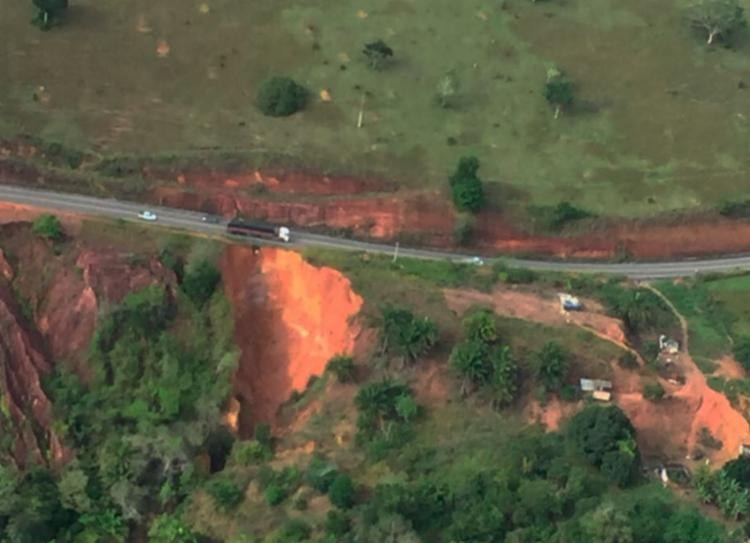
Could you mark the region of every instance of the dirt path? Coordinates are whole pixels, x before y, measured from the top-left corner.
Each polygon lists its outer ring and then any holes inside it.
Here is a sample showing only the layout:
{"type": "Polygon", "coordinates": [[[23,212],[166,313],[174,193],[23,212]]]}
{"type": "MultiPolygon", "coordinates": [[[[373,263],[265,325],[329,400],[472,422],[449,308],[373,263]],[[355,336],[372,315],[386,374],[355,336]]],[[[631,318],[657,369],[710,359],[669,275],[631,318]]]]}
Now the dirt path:
{"type": "Polygon", "coordinates": [[[714,463],[720,465],[735,457],[741,444],[746,443],[750,440],[750,426],[742,413],[733,407],[725,396],[709,387],[705,376],[695,363],[689,352],[689,327],[687,319],[682,315],[668,297],[652,285],[644,283],[640,286],[651,291],[664,301],[679,321],[682,335],[681,352],[673,358],[683,370],[685,377],[685,384],[680,388],[671,387],[667,384],[665,388],[672,389],[669,400],[679,402],[680,408],[675,410],[673,419],[690,419],[689,429],[684,437],[679,435],[685,432],[671,432],[676,442],[683,441],[688,454],[692,454],[699,447],[714,463]],[[706,430],[723,444],[719,450],[707,450],[701,443],[700,435],[706,430]]]}
{"type": "Polygon", "coordinates": [[[648,283],[644,282],[639,285],[657,295],[662,301],[664,301],[679,321],[682,335],[682,349],[687,353],[689,353],[689,332],[688,323],[684,316],[680,313],[671,301],[660,291],[648,283]]]}

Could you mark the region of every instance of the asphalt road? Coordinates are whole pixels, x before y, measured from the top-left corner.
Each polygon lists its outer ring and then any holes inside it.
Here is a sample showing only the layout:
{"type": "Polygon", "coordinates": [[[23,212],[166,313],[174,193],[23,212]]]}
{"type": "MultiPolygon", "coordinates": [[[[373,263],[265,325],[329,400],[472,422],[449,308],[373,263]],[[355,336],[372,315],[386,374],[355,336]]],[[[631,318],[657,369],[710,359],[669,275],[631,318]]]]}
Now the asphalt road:
{"type": "MultiPolygon", "coordinates": [[[[698,273],[725,272],[740,270],[750,270],[750,254],[710,259],[696,259],[667,262],[595,263],[576,261],[549,261],[509,258],[501,258],[507,265],[521,267],[539,271],[585,272],[626,276],[635,279],[647,279],[691,276],[698,273]]],[[[39,207],[55,210],[116,219],[139,220],[136,215],[145,209],[144,204],[4,185],[0,185],[0,201],[39,207]]],[[[302,230],[292,229],[292,242],[286,245],[294,248],[311,247],[324,247],[393,255],[396,246],[383,244],[364,242],[310,233],[302,230]]],[[[225,229],[224,223],[213,224],[202,221],[203,214],[179,209],[151,206],[147,208],[157,214],[158,219],[154,224],[203,234],[222,235],[225,229]]],[[[422,249],[399,247],[398,256],[459,262],[470,259],[472,255],[422,249]]],[[[249,239],[248,243],[268,245],[270,241],[249,239]]],[[[497,259],[484,259],[485,263],[490,264],[497,259]]]]}

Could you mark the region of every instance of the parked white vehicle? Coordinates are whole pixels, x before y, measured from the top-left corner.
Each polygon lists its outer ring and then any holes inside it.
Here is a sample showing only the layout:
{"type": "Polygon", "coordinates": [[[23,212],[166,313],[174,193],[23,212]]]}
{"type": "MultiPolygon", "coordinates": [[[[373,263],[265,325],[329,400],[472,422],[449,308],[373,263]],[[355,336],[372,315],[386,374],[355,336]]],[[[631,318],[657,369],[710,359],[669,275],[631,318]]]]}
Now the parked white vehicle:
{"type": "Polygon", "coordinates": [[[145,210],[138,214],[139,218],[143,220],[150,221],[156,221],[158,216],[154,213],[148,210],[145,210]]]}
{"type": "Polygon", "coordinates": [[[465,264],[469,264],[473,265],[482,266],[486,263],[484,261],[481,257],[475,256],[474,257],[470,257],[464,258],[461,262],[465,264]]]}

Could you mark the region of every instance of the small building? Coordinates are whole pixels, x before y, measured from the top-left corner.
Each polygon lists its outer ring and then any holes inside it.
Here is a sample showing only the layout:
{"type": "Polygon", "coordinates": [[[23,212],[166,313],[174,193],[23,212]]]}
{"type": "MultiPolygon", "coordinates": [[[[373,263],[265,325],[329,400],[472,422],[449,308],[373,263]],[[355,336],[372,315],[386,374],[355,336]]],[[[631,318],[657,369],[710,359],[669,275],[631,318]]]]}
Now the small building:
{"type": "Polygon", "coordinates": [[[679,350],[679,343],[675,340],[667,337],[663,334],[659,336],[659,348],[660,352],[670,354],[676,354],[679,350]]]}
{"type": "Polygon", "coordinates": [[[579,299],[569,294],[563,293],[558,294],[560,301],[562,311],[577,311],[582,309],[583,305],[579,299]]]}
{"type": "Polygon", "coordinates": [[[586,379],[582,378],[580,381],[580,387],[583,392],[590,392],[612,390],[612,385],[611,381],[604,380],[598,379],[586,379]]]}
{"type": "Polygon", "coordinates": [[[591,397],[595,400],[603,402],[609,402],[611,399],[611,392],[603,390],[594,390],[591,397]]]}

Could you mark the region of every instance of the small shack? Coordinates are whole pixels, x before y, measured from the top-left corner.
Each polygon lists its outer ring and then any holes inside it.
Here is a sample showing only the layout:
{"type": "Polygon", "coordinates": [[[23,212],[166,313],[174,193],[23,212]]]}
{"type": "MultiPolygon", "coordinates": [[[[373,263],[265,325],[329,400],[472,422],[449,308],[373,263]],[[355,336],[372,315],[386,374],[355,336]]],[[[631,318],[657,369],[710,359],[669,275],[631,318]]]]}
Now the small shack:
{"type": "Polygon", "coordinates": [[[676,354],[679,350],[679,343],[675,340],[668,337],[663,334],[659,336],[659,349],[661,353],[672,354],[676,354]]]}
{"type": "Polygon", "coordinates": [[[582,378],[580,381],[580,387],[582,392],[586,393],[590,392],[594,400],[605,402],[611,401],[611,393],[612,385],[611,381],[599,379],[588,379],[582,378]]]}
{"type": "Polygon", "coordinates": [[[577,311],[582,309],[583,305],[579,299],[569,294],[563,293],[558,294],[560,301],[561,309],[564,311],[577,311]]]}
{"type": "Polygon", "coordinates": [[[597,391],[610,390],[612,389],[612,385],[611,381],[598,379],[590,379],[580,378],[580,387],[583,392],[593,392],[597,391]]]}

